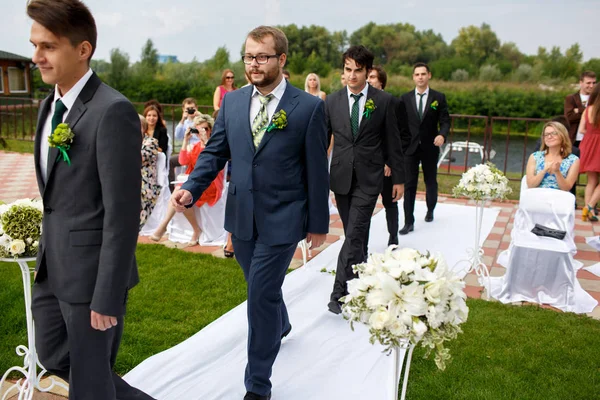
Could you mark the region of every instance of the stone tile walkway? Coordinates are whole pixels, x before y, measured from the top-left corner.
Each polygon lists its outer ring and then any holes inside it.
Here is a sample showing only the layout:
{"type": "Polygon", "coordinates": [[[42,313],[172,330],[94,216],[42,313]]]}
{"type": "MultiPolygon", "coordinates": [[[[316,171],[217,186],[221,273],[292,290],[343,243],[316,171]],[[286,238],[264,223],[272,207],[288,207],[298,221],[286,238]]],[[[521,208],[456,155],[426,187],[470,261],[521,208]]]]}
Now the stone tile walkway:
{"type": "MultiPolygon", "coordinates": [[[[39,197],[35,175],[32,155],[0,151],[0,200],[7,202],[26,197],[32,198],[39,197]]],[[[506,270],[496,262],[500,252],[508,248],[515,214],[519,202],[513,201],[506,202],[491,203],[491,207],[497,207],[501,209],[494,226],[484,243],[484,261],[490,270],[491,276],[503,276],[506,270]]],[[[600,262],[600,254],[585,242],[585,237],[600,235],[600,223],[593,224],[581,222],[581,210],[576,210],[575,239],[578,251],[575,258],[587,266],[600,262]]],[[[580,270],[577,274],[578,279],[584,289],[600,302],[600,278],[584,270],[580,270]]],[[[330,229],[325,244],[319,248],[311,251],[313,258],[329,245],[337,241],[343,234],[342,223],[338,215],[333,215],[330,219],[330,229]]],[[[470,298],[481,298],[482,287],[478,283],[476,275],[473,273],[466,276],[467,287],[465,291],[470,298]]],[[[197,246],[182,249],[185,251],[208,254],[218,257],[223,257],[223,251],[221,247],[197,246]]],[[[457,199],[441,195],[438,201],[453,204],[473,204],[469,200],[457,199]]],[[[298,248],[290,267],[297,268],[302,265],[302,254],[298,248]]],[[[596,307],[588,316],[600,320],[600,307],[596,307]]],[[[140,237],[138,243],[153,243],[146,237],[140,237]]],[[[33,397],[39,399],[55,400],[63,397],[33,397]]],[[[382,203],[378,202],[375,213],[380,212],[383,208],[382,203]]],[[[416,200],[424,200],[424,193],[419,193],[416,200]]],[[[548,306],[541,306],[547,308],[553,308],[548,306]]]]}

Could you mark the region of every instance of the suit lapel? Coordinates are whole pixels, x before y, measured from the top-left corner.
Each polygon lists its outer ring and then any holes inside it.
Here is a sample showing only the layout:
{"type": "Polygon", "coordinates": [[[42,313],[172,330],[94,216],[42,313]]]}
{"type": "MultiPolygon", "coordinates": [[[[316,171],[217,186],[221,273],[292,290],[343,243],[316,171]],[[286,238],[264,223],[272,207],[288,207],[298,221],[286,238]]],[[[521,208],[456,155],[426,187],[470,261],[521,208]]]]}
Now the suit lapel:
{"type": "MultiPolygon", "coordinates": [[[[68,111],[68,115],[64,122],[67,123],[76,136],[72,140],[77,141],[77,133],[76,126],[81,117],[83,116],[87,109],[85,104],[91,100],[97,89],[102,82],[94,72],[75,101],[72,108],[68,111]]],[[[49,152],[46,184],[48,184],[52,173],[56,164],[57,158],[59,153],[58,149],[51,147],[49,152]]]]}
{"type": "Polygon", "coordinates": [[[352,133],[351,124],[349,104],[348,91],[347,87],[345,87],[338,92],[340,97],[339,101],[336,102],[340,108],[338,112],[344,123],[343,132],[347,133],[348,139],[353,141],[353,137],[352,133]]]}
{"type": "MultiPolygon", "coordinates": [[[[288,119],[296,107],[298,103],[297,99],[298,95],[297,89],[294,88],[291,84],[287,83],[286,88],[282,97],[275,112],[276,113],[281,110],[285,110],[288,119]]],[[[262,150],[275,134],[277,135],[279,130],[276,129],[270,132],[265,132],[263,137],[255,153],[255,157],[262,150]]]]}
{"type": "Polygon", "coordinates": [[[251,153],[255,153],[254,143],[253,145],[252,129],[249,117],[250,113],[251,101],[253,90],[253,86],[251,85],[246,87],[238,90],[244,91],[243,101],[241,107],[243,108],[233,113],[236,114],[249,116],[245,120],[244,126],[246,127],[243,137],[244,136],[250,149],[251,153]]]}
{"type": "MultiPolygon", "coordinates": [[[[363,109],[363,113],[359,127],[358,132],[355,141],[359,137],[365,126],[373,116],[373,113],[377,112],[376,108],[372,114],[370,114],[370,115],[369,119],[364,115],[364,111],[363,109]]],[[[377,107],[377,103],[376,98],[378,97],[377,94],[378,90],[369,85],[369,87],[367,93],[367,97],[365,103],[370,99],[373,99],[373,103],[374,102],[376,107],[377,107]]]]}
{"type": "Polygon", "coordinates": [[[39,165],[41,144],[43,130],[45,123],[47,117],[49,112],[51,103],[54,97],[54,91],[40,104],[40,110],[38,113],[37,124],[35,136],[34,147],[34,156],[36,176],[38,184],[38,188],[41,194],[43,194],[45,189],[45,185],[41,170],[39,165]]]}

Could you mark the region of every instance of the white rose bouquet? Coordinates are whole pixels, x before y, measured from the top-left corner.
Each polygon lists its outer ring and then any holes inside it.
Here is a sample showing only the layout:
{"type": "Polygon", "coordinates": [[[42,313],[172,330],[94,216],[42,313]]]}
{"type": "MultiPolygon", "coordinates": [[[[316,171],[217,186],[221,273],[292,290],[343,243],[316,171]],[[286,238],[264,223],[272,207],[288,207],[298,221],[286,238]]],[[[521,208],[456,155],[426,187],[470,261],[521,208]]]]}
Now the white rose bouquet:
{"type": "Polygon", "coordinates": [[[369,325],[370,343],[378,342],[386,347],[386,351],[405,343],[419,344],[428,349],[426,357],[435,349],[435,361],[438,368],[443,370],[450,357],[449,350],[444,347],[444,342],[454,339],[463,331],[458,326],[467,320],[468,310],[464,291],[465,283],[450,271],[442,257],[423,254],[411,248],[398,249],[392,245],[382,254],[372,253],[367,262],[352,267],[359,277],[348,282],[348,295],[341,299],[343,303],[343,317],[350,321],[352,329],[354,321],[369,325]]]}
{"type": "Polygon", "coordinates": [[[9,204],[0,204],[0,258],[34,256],[37,254],[42,227],[43,206],[41,201],[25,199],[21,199],[9,204]]]}
{"type": "Polygon", "coordinates": [[[501,171],[497,169],[494,165],[490,163],[479,164],[471,168],[463,174],[458,184],[453,190],[454,196],[465,196],[476,201],[485,200],[505,199],[507,195],[511,193],[512,189],[508,185],[508,180],[501,171]]]}

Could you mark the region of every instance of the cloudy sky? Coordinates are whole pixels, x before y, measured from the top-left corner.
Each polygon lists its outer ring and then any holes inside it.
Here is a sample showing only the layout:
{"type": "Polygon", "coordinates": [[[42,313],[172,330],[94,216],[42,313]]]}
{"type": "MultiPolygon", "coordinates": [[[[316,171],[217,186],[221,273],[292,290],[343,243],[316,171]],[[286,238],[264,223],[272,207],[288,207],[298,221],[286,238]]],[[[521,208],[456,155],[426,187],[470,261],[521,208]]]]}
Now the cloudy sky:
{"type": "MultiPolygon", "coordinates": [[[[180,61],[203,60],[212,57],[218,47],[225,45],[233,58],[237,56],[247,32],[259,24],[274,24],[321,25],[331,31],[346,30],[349,34],[371,21],[381,24],[401,22],[414,24],[418,30],[430,29],[441,34],[447,43],[457,36],[459,27],[489,23],[502,42],[515,42],[521,51],[527,54],[536,54],[538,46],[551,47],[558,44],[563,51],[575,42],[580,44],[585,59],[600,58],[600,41],[597,34],[600,11],[600,0],[498,0],[494,2],[479,0],[432,0],[428,1],[400,0],[249,0],[84,0],[95,16],[99,32],[98,45],[94,58],[108,60],[111,49],[117,47],[129,54],[132,62],[138,60],[145,40],[151,37],[160,54],[176,55],[180,61]]],[[[28,41],[31,22],[25,14],[26,0],[0,0],[3,21],[0,25],[0,49],[30,57],[32,49],[28,41]]]]}

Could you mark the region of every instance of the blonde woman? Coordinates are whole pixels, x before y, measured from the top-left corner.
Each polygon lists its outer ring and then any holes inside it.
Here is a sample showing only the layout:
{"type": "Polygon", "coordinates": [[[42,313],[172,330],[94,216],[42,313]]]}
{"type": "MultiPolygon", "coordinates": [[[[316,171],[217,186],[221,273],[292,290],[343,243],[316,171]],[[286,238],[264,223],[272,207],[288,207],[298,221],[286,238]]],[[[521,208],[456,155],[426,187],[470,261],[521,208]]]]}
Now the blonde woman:
{"type": "Polygon", "coordinates": [[[320,80],[317,74],[311,73],[307,75],[305,82],[305,92],[306,92],[314,96],[319,97],[323,100],[327,97],[325,92],[321,91],[320,80]]]}
{"type": "Polygon", "coordinates": [[[574,185],[579,173],[580,162],[578,157],[571,153],[572,147],[567,129],[563,125],[558,122],[553,121],[545,124],[542,131],[542,143],[539,151],[534,152],[529,158],[526,173],[527,186],[530,188],[549,188],[569,191],[574,185]]]}

